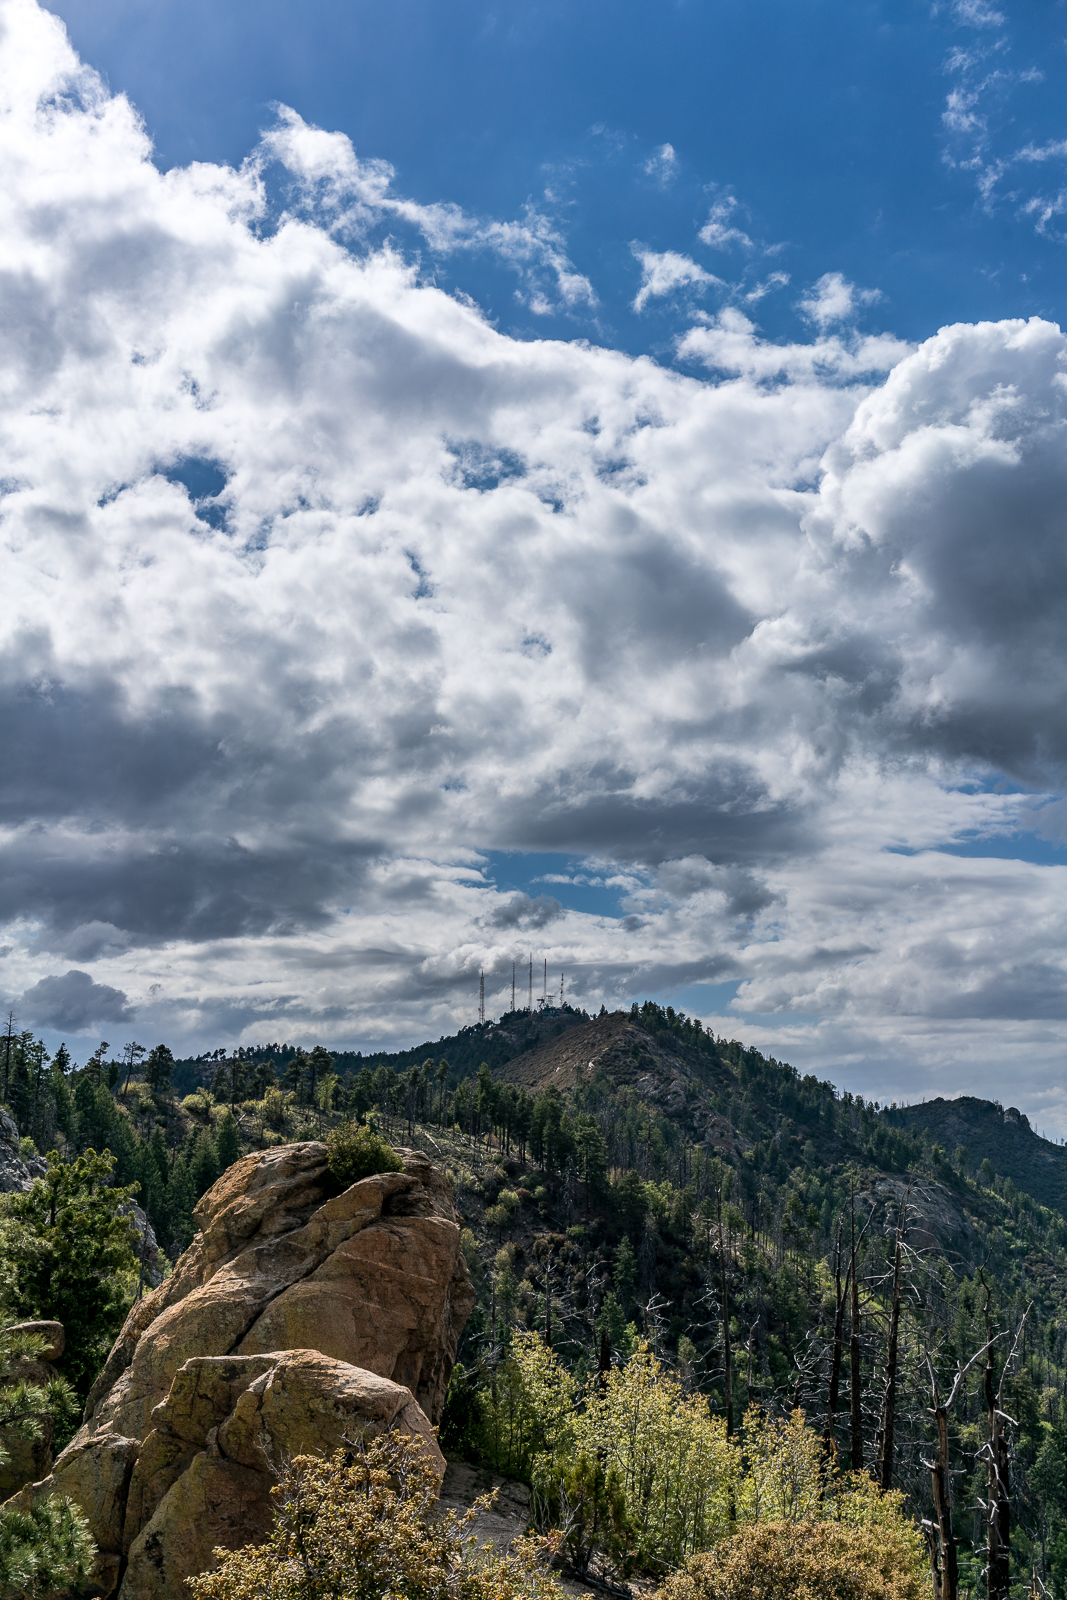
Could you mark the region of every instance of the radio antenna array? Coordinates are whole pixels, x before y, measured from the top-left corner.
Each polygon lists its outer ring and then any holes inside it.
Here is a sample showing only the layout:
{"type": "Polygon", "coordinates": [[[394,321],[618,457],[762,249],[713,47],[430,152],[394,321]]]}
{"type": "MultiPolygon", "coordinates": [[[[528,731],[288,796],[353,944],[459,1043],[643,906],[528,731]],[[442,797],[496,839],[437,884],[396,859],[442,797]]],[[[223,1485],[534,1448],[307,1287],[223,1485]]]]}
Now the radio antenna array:
{"type": "Polygon", "coordinates": [[[485,1017],[485,990],[484,969],[480,974],[479,1009],[479,1023],[484,1025],[485,1017]]]}

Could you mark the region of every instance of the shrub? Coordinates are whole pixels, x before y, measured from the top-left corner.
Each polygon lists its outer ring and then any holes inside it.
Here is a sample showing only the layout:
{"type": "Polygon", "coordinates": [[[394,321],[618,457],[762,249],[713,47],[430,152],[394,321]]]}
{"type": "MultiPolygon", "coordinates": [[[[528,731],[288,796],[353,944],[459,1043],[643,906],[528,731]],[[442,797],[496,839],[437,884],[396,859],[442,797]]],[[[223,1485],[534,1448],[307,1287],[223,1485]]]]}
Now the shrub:
{"type": "Polygon", "coordinates": [[[402,1170],[402,1161],[386,1140],[371,1127],[346,1120],[327,1134],[328,1167],[331,1173],[337,1181],[347,1186],[373,1174],[402,1170]]]}
{"type": "MultiPolygon", "coordinates": [[[[85,1519],[66,1499],[48,1497],[28,1506],[0,1507],[0,1597],[4,1600],[19,1600],[65,1588],[87,1576],[95,1550],[85,1519]]],[[[46,1339],[7,1327],[0,1331],[0,1465],[11,1461],[10,1443],[40,1439],[49,1417],[61,1422],[78,1414],[74,1391],[65,1381],[55,1376],[40,1384],[26,1378],[27,1364],[39,1359],[46,1346],[46,1339]]]]}
{"type": "Polygon", "coordinates": [[[777,1522],[750,1524],[710,1551],[693,1556],[663,1584],[653,1600],[928,1600],[931,1586],[918,1545],[917,1531],[901,1521],[896,1527],[858,1527],[838,1522],[777,1522]]]}
{"type": "Polygon", "coordinates": [[[265,1124],[273,1129],[280,1130],[284,1129],[288,1123],[289,1109],[294,1097],[284,1094],[278,1087],[269,1087],[265,1093],[262,1103],[262,1117],[265,1124]]]}
{"type": "Polygon", "coordinates": [[[904,1518],[900,1493],[883,1494],[867,1475],[827,1471],[819,1436],[797,1410],[787,1419],[768,1418],[753,1407],[747,1412],[740,1437],[728,1438],[724,1420],[711,1415],[705,1396],[687,1393],[643,1344],[627,1362],[580,1385],[535,1332],[515,1333],[490,1389],[478,1397],[479,1416],[467,1429],[481,1453],[502,1471],[531,1481],[538,1525],[563,1525],[568,1553],[580,1570],[598,1547],[624,1572],[637,1568],[661,1575],[693,1555],[726,1542],[739,1525],[834,1525],[878,1531],[894,1548],[912,1551],[923,1571],[923,1548],[916,1529],[904,1518]]]}
{"type": "Polygon", "coordinates": [[[24,1600],[64,1590],[88,1576],[96,1550],[86,1522],[79,1509],[65,1498],[47,1497],[36,1501],[26,1509],[15,1507],[0,1507],[0,1597],[4,1600],[24,1600]]]}
{"type": "Polygon", "coordinates": [[[439,1483],[421,1441],[386,1433],[363,1449],[358,1444],[328,1460],[303,1456],[279,1468],[274,1529],[268,1543],[235,1551],[217,1550],[218,1568],[188,1581],[195,1600],[331,1600],[338,1595],[380,1600],[402,1595],[407,1600],[563,1600],[560,1589],[543,1570],[544,1541],[517,1540],[505,1555],[489,1545],[479,1547],[469,1532],[476,1515],[492,1502],[485,1496],[463,1516],[435,1514],[439,1483]]]}

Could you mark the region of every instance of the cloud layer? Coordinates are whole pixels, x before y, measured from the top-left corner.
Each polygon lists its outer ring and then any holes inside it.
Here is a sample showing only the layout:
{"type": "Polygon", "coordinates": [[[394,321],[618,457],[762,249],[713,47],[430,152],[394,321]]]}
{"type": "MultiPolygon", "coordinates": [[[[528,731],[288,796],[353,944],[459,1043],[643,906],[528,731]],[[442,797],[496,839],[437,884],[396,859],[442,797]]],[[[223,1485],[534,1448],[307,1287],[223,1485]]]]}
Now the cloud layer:
{"type": "MultiPolygon", "coordinates": [[[[119,1020],[183,1046],[252,1037],[407,1038],[469,1021],[482,966],[491,1010],[510,1000],[511,962],[542,952],[587,1005],[704,983],[741,985],[721,1027],[884,1094],[971,1086],[997,1093],[1006,1051],[1026,1059],[1026,1105],[1055,1126],[1067,1015],[1064,867],[946,853],[942,846],[1029,831],[1060,844],[1065,767],[1064,532],[1067,339],[1040,320],[945,328],[918,348],[851,330],[863,292],[831,273],[805,292],[815,340],[774,346],[735,308],[693,321],[669,365],[586,344],[511,340],[373,229],[405,219],[432,250],[493,249],[515,263],[521,293],[595,302],[557,235],[534,216],[507,227],[397,198],[391,172],[286,111],[240,171],[205,165],[159,173],[137,114],[76,60],[58,23],[27,0],[0,3],[0,506],[7,602],[0,616],[2,984],[27,1024],[75,1032],[119,1020]],[[558,852],[621,886],[620,916],[568,910],[551,893],[498,891],[484,874],[486,850],[558,852]]],[[[686,256],[643,254],[645,298],[706,281],[686,256]]],[[[722,201],[707,225],[721,248],[748,245],[722,201]]]]}

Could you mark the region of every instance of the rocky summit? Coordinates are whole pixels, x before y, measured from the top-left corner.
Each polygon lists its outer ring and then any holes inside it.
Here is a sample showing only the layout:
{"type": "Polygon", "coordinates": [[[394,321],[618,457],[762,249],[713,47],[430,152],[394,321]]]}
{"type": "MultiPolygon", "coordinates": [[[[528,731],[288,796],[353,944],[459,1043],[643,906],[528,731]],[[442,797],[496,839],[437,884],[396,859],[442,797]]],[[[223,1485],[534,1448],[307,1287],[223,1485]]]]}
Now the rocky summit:
{"type": "Polygon", "coordinates": [[[236,1162],[203,1198],[195,1213],[199,1231],[168,1280],[134,1307],[90,1396],[82,1428],[45,1479],[20,1491],[24,1500],[52,1492],[66,1494],[86,1512],[99,1551],[92,1592],[125,1600],[181,1600],[186,1577],[212,1566],[212,1550],[264,1538],[270,1528],[271,1463],[282,1455],[335,1449],[344,1438],[393,1427],[421,1436],[444,1471],[431,1426],[439,1420],[461,1330],[474,1303],[450,1183],[421,1152],[401,1151],[403,1170],[368,1177],[337,1194],[323,1143],[307,1142],[253,1153],[236,1162]]]}

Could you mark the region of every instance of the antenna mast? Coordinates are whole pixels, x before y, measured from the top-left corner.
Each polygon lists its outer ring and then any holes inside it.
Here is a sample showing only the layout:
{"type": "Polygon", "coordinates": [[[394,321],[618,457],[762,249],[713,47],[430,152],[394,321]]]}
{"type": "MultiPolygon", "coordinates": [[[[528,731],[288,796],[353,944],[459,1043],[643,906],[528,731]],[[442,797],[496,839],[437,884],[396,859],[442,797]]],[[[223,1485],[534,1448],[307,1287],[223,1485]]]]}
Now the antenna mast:
{"type": "Polygon", "coordinates": [[[485,996],[484,969],[480,974],[479,1013],[479,1023],[484,1025],[485,1017],[485,996]]]}
{"type": "Polygon", "coordinates": [[[560,998],[560,1008],[562,1009],[564,1002],[564,975],[562,970],[561,973],[560,998]]]}
{"type": "Polygon", "coordinates": [[[529,961],[529,986],[528,1009],[532,1016],[532,952],[529,961]]]}
{"type": "Polygon", "coordinates": [[[542,998],[542,1004],[547,1006],[547,958],[545,958],[544,963],[543,993],[542,998]]]}
{"type": "Polygon", "coordinates": [[[516,963],[513,961],[512,997],[511,1008],[513,1014],[515,1011],[516,969],[516,963]]]}

